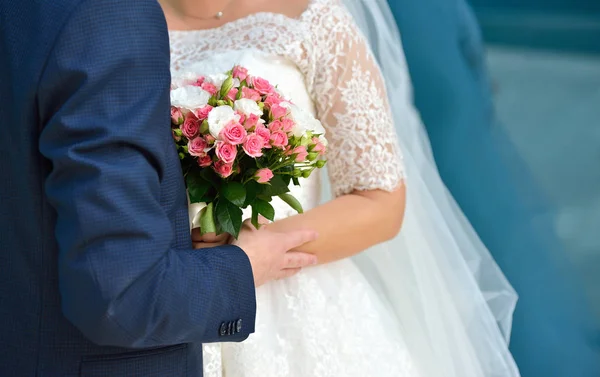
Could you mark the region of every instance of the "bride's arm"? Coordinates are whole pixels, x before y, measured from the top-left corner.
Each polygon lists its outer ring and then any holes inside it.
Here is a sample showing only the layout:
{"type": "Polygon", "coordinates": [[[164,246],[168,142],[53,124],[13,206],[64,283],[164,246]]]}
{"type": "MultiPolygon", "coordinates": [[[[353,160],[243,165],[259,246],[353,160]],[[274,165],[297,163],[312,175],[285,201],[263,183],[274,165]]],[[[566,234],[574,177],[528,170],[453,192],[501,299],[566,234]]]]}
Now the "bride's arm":
{"type": "Polygon", "coordinates": [[[402,223],[405,199],[405,193],[404,186],[400,186],[394,192],[387,192],[379,190],[359,191],[340,196],[329,202],[301,214],[277,221],[269,225],[274,230],[286,231],[296,229],[317,229],[319,233],[318,239],[301,247],[301,251],[312,253],[316,255],[320,264],[330,262],[348,257],[358,253],[376,244],[394,237],[400,229],[402,223]]]}
{"type": "Polygon", "coordinates": [[[317,254],[320,264],[348,257],[395,236],[401,228],[405,204],[405,191],[403,183],[403,167],[383,78],[364,38],[359,32],[350,15],[337,1],[332,2],[313,19],[314,40],[312,45],[315,58],[312,62],[314,75],[308,73],[307,81],[318,110],[318,117],[326,128],[329,142],[327,154],[328,170],[335,199],[325,204],[298,215],[268,225],[276,230],[311,228],[319,230],[319,240],[305,245],[301,250],[317,254]]]}

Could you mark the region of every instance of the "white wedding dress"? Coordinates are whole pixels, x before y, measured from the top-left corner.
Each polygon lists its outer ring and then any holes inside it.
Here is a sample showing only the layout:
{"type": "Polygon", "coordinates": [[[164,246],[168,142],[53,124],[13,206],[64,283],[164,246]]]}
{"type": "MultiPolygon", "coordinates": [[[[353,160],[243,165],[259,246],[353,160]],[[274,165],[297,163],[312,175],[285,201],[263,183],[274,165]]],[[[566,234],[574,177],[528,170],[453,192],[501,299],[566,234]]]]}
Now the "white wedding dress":
{"type": "MultiPolygon", "coordinates": [[[[404,169],[384,81],[367,43],[348,12],[338,0],[312,0],[305,12],[295,19],[272,13],[257,13],[213,29],[192,31],[170,31],[173,78],[191,72],[209,75],[226,71],[236,64],[247,67],[252,74],[266,78],[294,102],[317,116],[326,128],[328,141],[327,168],[331,190],[335,197],[357,190],[393,190],[404,181],[404,169]]],[[[291,278],[271,282],[257,289],[257,307],[256,332],[243,343],[208,344],[204,348],[204,377],[485,377],[489,366],[475,356],[477,345],[469,343],[468,336],[458,335],[451,338],[461,343],[445,345],[446,349],[462,346],[467,357],[454,361],[461,372],[453,373],[444,363],[444,350],[426,349],[412,338],[408,341],[408,331],[417,329],[397,315],[406,311],[416,311],[407,300],[405,308],[391,302],[372,270],[370,275],[358,267],[355,259],[349,259],[305,269],[291,278]],[[440,360],[438,371],[431,365],[440,360]]],[[[311,178],[301,181],[301,187],[292,187],[292,192],[307,211],[321,203],[322,178],[316,173],[311,178]]],[[[504,363],[509,366],[494,369],[507,371],[492,376],[512,377],[518,375],[504,344],[498,340],[499,357],[491,362],[504,363]]],[[[282,202],[274,200],[277,218],[294,215],[294,211],[282,202]]],[[[430,312],[425,316],[433,316],[451,321],[454,313],[430,312]]],[[[364,253],[377,253],[377,247],[364,253]]]]}

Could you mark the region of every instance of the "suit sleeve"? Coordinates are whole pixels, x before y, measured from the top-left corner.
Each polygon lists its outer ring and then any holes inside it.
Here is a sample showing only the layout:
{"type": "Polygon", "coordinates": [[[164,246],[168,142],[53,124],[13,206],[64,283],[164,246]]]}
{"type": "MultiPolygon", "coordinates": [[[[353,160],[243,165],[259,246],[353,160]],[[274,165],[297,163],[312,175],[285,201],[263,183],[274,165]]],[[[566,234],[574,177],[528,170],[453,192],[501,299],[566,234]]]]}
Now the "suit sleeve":
{"type": "MultiPolygon", "coordinates": [[[[192,249],[188,239],[178,242],[189,245],[189,249],[173,249],[176,233],[160,201],[172,194],[161,195],[161,182],[167,174],[175,174],[166,162],[173,158],[177,167],[176,179],[182,179],[171,138],[169,122],[169,44],[165,21],[161,9],[155,1],[87,0],[75,9],[55,41],[40,80],[38,99],[40,121],[43,126],[39,144],[41,152],[53,165],[45,184],[46,195],[57,213],[56,234],[59,247],[59,282],[64,315],[92,341],[98,344],[133,348],[150,347],[189,342],[242,341],[253,331],[256,307],[253,277],[249,259],[240,248],[228,246],[200,251],[192,249]]],[[[181,210],[187,213],[184,198],[181,210]]],[[[174,187],[184,191],[183,183],[174,187]]]]}

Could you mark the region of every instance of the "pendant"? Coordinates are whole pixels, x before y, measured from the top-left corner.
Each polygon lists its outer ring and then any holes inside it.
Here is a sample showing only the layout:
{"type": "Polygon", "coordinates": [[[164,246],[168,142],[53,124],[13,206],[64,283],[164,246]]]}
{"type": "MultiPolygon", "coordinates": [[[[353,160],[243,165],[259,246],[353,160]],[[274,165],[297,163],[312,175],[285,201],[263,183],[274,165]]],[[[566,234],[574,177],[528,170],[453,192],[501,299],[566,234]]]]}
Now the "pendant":
{"type": "Polygon", "coordinates": [[[221,19],[223,15],[223,13],[224,12],[220,11],[216,13],[215,18],[217,19],[221,19]]]}

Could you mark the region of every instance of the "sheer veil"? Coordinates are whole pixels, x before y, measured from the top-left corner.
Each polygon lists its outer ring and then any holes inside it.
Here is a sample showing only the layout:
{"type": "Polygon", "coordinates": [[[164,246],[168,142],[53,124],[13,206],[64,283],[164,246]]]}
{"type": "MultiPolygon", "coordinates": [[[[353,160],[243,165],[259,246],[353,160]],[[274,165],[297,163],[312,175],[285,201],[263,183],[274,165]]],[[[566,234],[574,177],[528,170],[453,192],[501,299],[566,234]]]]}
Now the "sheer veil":
{"type": "Polygon", "coordinates": [[[355,262],[396,316],[393,320],[400,326],[403,337],[423,377],[517,377],[519,373],[508,348],[513,311],[517,300],[516,294],[441,181],[434,163],[428,139],[420,118],[412,104],[412,89],[399,34],[391,12],[385,0],[343,0],[369,42],[384,75],[406,167],[407,183],[407,205],[403,229],[395,239],[354,257],[355,262]]]}

